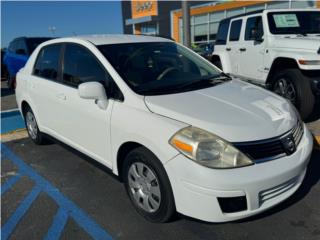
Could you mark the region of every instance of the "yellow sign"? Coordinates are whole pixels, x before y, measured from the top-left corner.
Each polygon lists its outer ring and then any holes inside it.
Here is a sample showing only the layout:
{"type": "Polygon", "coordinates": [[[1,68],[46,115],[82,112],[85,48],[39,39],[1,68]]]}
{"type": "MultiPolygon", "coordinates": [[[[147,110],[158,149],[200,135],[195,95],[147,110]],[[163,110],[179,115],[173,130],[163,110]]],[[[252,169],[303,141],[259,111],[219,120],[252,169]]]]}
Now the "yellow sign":
{"type": "Polygon", "coordinates": [[[158,5],[156,0],[144,1],[136,0],[132,0],[131,4],[132,12],[132,18],[138,18],[148,16],[154,16],[158,15],[158,5]]]}

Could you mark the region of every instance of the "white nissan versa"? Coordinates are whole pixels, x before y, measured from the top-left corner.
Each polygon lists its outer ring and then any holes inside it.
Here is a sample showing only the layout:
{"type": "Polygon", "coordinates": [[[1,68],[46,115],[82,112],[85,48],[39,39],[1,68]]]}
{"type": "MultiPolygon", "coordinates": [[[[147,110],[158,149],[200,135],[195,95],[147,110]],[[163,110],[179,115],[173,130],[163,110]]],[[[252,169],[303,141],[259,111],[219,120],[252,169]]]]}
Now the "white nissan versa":
{"type": "Polygon", "coordinates": [[[18,105],[24,117],[30,138],[39,145],[43,142],[45,134],[50,135],[109,167],[124,182],[128,194],[136,210],[148,220],[156,222],[165,222],[177,211],[185,215],[211,222],[221,222],[239,219],[259,213],[283,201],[295,192],[302,183],[312,149],[312,137],[292,106],[284,99],[259,87],[229,77],[209,62],[190,50],[170,40],[156,37],[121,35],[104,35],[54,39],[41,44],[33,53],[24,68],[18,73],[16,95],[18,105]]]}

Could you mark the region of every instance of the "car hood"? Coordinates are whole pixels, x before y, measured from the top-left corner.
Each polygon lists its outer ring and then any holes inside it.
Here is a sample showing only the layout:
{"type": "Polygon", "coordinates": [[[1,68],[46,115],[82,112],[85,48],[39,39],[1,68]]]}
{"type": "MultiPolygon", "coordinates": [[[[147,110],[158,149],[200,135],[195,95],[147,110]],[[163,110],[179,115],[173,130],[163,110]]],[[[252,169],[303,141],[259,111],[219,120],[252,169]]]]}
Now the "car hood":
{"type": "Polygon", "coordinates": [[[252,141],[266,139],[278,136],[288,131],[294,126],[297,121],[296,115],[292,107],[287,101],[280,97],[259,87],[237,80],[234,80],[209,88],[182,93],[156,96],[145,96],[145,102],[150,111],[160,115],[180,121],[211,132],[221,137],[230,142],[239,142],[252,141]]]}
{"type": "Polygon", "coordinates": [[[314,50],[316,54],[320,47],[320,36],[313,35],[307,36],[306,36],[286,35],[288,36],[283,36],[275,37],[275,39],[272,44],[271,47],[280,48],[285,48],[307,50],[314,50]]]}

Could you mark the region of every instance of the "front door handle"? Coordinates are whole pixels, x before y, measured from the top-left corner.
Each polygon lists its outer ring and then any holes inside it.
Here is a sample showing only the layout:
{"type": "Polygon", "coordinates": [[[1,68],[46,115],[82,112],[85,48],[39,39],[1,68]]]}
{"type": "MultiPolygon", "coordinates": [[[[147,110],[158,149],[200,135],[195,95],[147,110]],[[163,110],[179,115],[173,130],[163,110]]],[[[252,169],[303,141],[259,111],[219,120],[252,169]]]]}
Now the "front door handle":
{"type": "Polygon", "coordinates": [[[226,51],[231,51],[231,48],[226,48],[226,51]]]}
{"type": "Polygon", "coordinates": [[[246,51],[246,48],[240,48],[239,50],[242,52],[246,51]]]}
{"type": "Polygon", "coordinates": [[[66,100],[66,97],[64,93],[60,93],[56,95],[57,98],[61,100],[66,100]]]}

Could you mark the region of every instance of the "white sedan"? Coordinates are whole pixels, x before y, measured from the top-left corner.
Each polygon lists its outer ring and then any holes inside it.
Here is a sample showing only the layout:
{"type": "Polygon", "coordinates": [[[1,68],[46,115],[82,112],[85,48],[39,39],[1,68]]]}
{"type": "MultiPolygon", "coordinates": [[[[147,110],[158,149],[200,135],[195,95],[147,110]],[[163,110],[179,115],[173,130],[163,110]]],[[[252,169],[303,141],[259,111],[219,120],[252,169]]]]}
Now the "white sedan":
{"type": "Polygon", "coordinates": [[[33,53],[25,66],[17,75],[16,98],[30,137],[37,144],[42,144],[48,134],[107,166],[124,182],[128,194],[136,210],[147,219],[154,222],[166,222],[177,211],[185,215],[211,222],[221,222],[234,220],[257,214],[285,200],[297,190],[303,181],[313,145],[311,135],[289,102],[278,96],[259,87],[231,78],[194,52],[170,40],[157,37],[126,35],[97,35],[50,40],[40,45],[33,53]]]}

